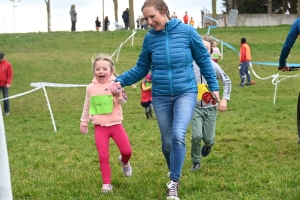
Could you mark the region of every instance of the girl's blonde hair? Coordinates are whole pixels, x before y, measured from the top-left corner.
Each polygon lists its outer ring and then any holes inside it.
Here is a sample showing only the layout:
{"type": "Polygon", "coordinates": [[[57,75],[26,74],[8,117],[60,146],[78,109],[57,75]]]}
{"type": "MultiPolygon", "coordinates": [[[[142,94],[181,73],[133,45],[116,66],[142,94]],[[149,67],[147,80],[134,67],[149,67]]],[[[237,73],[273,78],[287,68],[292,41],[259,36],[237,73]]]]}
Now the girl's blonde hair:
{"type": "Polygon", "coordinates": [[[159,11],[160,14],[166,14],[166,15],[169,20],[171,19],[169,10],[167,4],[163,1],[165,0],[146,0],[143,5],[141,9],[142,13],[144,11],[142,10],[146,7],[154,6],[155,9],[159,11]],[[166,9],[166,13],[162,12],[165,10],[163,9],[166,9]]]}
{"type": "Polygon", "coordinates": [[[213,41],[214,42],[212,37],[207,34],[202,37],[202,38],[205,42],[206,41],[210,43],[210,54],[214,53],[213,52],[213,48],[212,50],[213,45],[213,41]]]}
{"type": "Polygon", "coordinates": [[[92,58],[92,69],[94,72],[95,65],[97,61],[105,60],[106,61],[109,63],[109,67],[110,67],[112,73],[116,76],[117,76],[117,75],[113,59],[112,58],[112,57],[106,54],[100,53],[101,54],[94,55],[92,58]]]}

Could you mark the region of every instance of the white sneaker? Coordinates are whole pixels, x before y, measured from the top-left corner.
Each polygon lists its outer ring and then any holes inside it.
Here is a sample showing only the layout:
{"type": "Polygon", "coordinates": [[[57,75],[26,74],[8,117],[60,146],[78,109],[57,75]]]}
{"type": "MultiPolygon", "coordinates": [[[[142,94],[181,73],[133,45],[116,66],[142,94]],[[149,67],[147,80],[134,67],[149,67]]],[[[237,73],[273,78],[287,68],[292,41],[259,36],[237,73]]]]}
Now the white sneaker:
{"type": "Polygon", "coordinates": [[[168,182],[167,185],[168,188],[167,193],[167,200],[180,200],[180,198],[178,196],[178,189],[179,183],[172,180],[168,182]]]}
{"type": "Polygon", "coordinates": [[[130,162],[126,163],[128,164],[123,164],[122,160],[122,156],[120,154],[119,159],[119,161],[122,166],[122,171],[125,177],[130,177],[132,174],[132,169],[130,165],[130,162]]]}
{"type": "Polygon", "coordinates": [[[105,193],[112,193],[113,192],[112,187],[113,186],[109,184],[108,186],[107,186],[103,184],[102,188],[102,192],[105,193]]]}

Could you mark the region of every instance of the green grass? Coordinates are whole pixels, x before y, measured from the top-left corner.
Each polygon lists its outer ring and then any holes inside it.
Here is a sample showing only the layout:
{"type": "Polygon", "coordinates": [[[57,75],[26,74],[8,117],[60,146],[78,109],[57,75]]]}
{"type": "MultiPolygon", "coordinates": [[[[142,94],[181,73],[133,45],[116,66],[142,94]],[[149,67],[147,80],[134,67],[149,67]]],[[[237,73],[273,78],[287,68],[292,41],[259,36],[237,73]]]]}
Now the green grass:
{"type": "MultiPolygon", "coordinates": [[[[119,152],[113,140],[110,145],[113,193],[106,195],[101,193],[102,180],[99,171],[98,158],[93,135],[93,125],[89,125],[89,135],[83,135],[78,131],[85,93],[85,88],[55,88],[47,87],[47,91],[58,132],[54,132],[43,90],[39,90],[24,96],[11,99],[11,115],[4,118],[14,199],[62,199],[67,200],[92,199],[165,199],[168,168],[161,152],[160,133],[155,119],[146,120],[143,109],[140,105],[140,90],[126,87],[129,100],[123,108],[124,116],[123,124],[129,136],[133,150],[131,162],[133,169],[133,176],[129,178],[123,177],[118,161],[119,152]]],[[[218,114],[216,137],[216,144],[209,156],[202,159],[202,169],[196,173],[188,172],[191,166],[190,151],[191,129],[187,131],[186,142],[187,153],[183,169],[179,194],[181,199],[238,199],[247,200],[300,199],[299,150],[296,121],[296,106],[299,90],[299,78],[285,80],[278,85],[276,104],[273,106],[273,97],[275,88],[270,79],[261,80],[251,75],[256,81],[256,85],[243,88],[238,88],[239,80],[238,69],[239,59],[236,53],[224,46],[224,59],[219,63],[233,81],[231,100],[228,104],[228,111],[218,114]]],[[[131,35],[132,31],[116,31],[114,32],[74,32],[0,34],[0,47],[14,67],[14,79],[10,92],[10,96],[32,90],[31,82],[46,82],[70,84],[88,84],[92,79],[91,58],[94,53],[101,52],[111,54],[131,35]]],[[[211,29],[211,35],[232,45],[238,50],[241,37],[246,37],[252,51],[253,61],[277,62],[283,42],[290,27],[285,25],[274,27],[244,27],[211,29]]],[[[124,44],[116,64],[118,74],[134,66],[140,52],[145,31],[138,31],[134,38],[134,46],[131,46],[131,40],[124,44]]],[[[298,72],[283,73],[278,71],[276,67],[253,65],[255,72],[262,78],[278,73],[282,75],[293,75],[298,72]]],[[[288,61],[294,63],[300,62],[298,58],[300,46],[297,42],[291,51],[288,61]]],[[[202,36],[208,29],[198,29],[202,36]]]]}

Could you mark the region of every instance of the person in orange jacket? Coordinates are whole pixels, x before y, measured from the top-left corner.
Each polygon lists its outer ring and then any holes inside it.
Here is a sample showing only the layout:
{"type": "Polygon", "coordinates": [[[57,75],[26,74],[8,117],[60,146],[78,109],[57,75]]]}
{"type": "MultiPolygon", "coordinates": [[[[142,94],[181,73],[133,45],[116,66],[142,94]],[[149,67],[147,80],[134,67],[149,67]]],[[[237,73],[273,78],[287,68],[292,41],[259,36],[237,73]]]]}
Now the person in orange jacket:
{"type": "Polygon", "coordinates": [[[241,80],[240,87],[243,87],[245,84],[245,79],[247,75],[247,81],[246,85],[251,85],[251,78],[250,74],[249,69],[248,70],[250,64],[251,58],[251,52],[250,47],[246,42],[246,38],[241,38],[240,53],[240,58],[239,71],[241,80]]]}
{"type": "MultiPolygon", "coordinates": [[[[11,63],[6,60],[5,58],[5,54],[4,52],[0,52],[0,88],[3,94],[3,98],[8,98],[8,91],[11,85],[13,77],[13,72],[11,63]]],[[[10,110],[9,99],[5,100],[4,101],[4,107],[5,115],[8,116],[10,110]]]]}
{"type": "Polygon", "coordinates": [[[190,25],[193,26],[194,26],[194,21],[192,16],[189,22],[190,25]]]}

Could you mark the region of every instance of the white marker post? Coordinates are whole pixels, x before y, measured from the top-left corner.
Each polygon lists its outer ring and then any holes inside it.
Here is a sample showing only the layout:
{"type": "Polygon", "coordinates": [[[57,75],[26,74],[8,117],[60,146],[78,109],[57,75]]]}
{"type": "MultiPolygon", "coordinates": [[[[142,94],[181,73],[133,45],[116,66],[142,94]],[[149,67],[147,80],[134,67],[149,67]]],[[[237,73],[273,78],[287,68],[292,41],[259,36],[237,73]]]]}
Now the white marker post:
{"type": "Polygon", "coordinates": [[[1,107],[0,105],[0,108],[0,154],[0,199],[3,200],[11,200],[13,199],[12,195],[11,180],[10,175],[9,162],[7,149],[5,133],[3,118],[1,107]]]}

